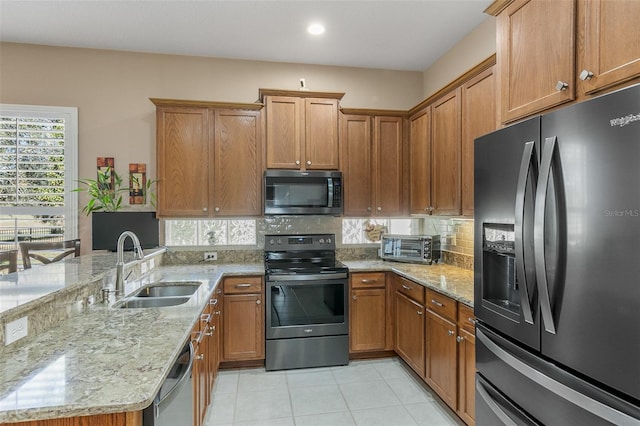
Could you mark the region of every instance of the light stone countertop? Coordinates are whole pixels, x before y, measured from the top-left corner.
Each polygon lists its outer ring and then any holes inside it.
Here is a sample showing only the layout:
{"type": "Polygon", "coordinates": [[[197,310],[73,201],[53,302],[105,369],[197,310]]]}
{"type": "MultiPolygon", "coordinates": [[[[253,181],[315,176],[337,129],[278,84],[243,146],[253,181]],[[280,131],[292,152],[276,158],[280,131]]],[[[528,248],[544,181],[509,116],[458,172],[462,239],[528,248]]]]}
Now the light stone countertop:
{"type": "MultiPolygon", "coordinates": [[[[92,304],[81,313],[65,320],[48,330],[19,345],[15,344],[0,348],[0,422],[12,422],[142,410],[150,405],[199,316],[223,276],[234,275],[264,275],[263,263],[248,264],[161,266],[139,279],[127,283],[126,294],[147,283],[159,281],[200,281],[204,283],[187,304],[170,307],[142,309],[115,309],[102,304],[92,304]]],[[[448,265],[417,265],[374,260],[370,261],[342,261],[354,272],[379,271],[392,271],[471,306],[473,299],[473,272],[448,265]]],[[[49,288],[62,285],[67,279],[76,283],[95,280],[95,273],[103,274],[113,265],[112,258],[93,255],[79,261],[80,266],[66,265],[51,269],[53,279],[46,280],[49,288]]],[[[31,277],[33,288],[39,288],[38,279],[31,277]]],[[[22,302],[26,303],[28,295],[21,296],[15,292],[22,302]]],[[[36,274],[45,278],[44,269],[53,265],[49,265],[36,274]]]]}
{"type": "Polygon", "coordinates": [[[378,260],[372,260],[370,261],[343,261],[344,264],[348,266],[351,272],[386,271],[392,271],[426,287],[435,290],[471,307],[473,307],[474,292],[473,279],[473,271],[445,264],[422,265],[378,260]]]}

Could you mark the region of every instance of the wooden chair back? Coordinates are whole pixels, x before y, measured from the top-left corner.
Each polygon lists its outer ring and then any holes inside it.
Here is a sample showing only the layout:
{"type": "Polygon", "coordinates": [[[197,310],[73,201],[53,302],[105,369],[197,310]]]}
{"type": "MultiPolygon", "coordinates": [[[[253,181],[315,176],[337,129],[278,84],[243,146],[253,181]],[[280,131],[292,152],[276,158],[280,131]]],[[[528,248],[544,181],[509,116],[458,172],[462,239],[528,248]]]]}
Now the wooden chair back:
{"type": "Polygon", "coordinates": [[[68,256],[73,255],[76,257],[80,256],[80,239],[54,242],[22,242],[19,244],[22,256],[23,266],[24,270],[31,268],[31,259],[35,259],[43,264],[47,264],[59,261],[68,256]]]}
{"type": "Polygon", "coordinates": [[[9,250],[5,251],[0,251],[0,273],[11,273],[17,271],[17,267],[18,251],[16,250],[9,250]]]}

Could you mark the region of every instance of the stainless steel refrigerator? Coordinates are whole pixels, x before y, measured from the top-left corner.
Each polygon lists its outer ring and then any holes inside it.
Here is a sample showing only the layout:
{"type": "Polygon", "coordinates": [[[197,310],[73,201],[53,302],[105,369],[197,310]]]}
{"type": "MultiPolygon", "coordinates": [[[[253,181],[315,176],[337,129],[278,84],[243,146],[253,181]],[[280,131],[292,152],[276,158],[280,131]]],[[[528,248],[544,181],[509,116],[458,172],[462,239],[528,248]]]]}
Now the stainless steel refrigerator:
{"type": "Polygon", "coordinates": [[[476,334],[476,421],[479,426],[505,424],[584,425],[640,425],[640,84],[521,122],[475,140],[475,313],[478,319],[476,334]]]}

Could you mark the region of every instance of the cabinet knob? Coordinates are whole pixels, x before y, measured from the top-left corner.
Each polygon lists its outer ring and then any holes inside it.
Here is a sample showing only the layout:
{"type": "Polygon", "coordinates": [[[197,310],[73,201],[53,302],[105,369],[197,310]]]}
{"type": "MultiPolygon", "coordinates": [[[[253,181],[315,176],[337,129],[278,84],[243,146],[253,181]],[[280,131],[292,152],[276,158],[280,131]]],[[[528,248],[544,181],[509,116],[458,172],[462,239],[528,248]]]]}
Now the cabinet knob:
{"type": "Polygon", "coordinates": [[[296,160],[295,163],[296,165],[300,165],[300,161],[298,160],[296,160]]]}
{"type": "Polygon", "coordinates": [[[259,305],[261,304],[261,300],[256,300],[256,304],[259,305]]]}
{"type": "Polygon", "coordinates": [[[197,356],[194,358],[197,360],[203,360],[204,358],[204,354],[201,354],[197,356]]]}
{"type": "Polygon", "coordinates": [[[584,70],[583,69],[579,75],[579,78],[584,81],[586,80],[590,80],[593,77],[594,73],[585,69],[584,70]]]}
{"type": "Polygon", "coordinates": [[[352,298],[353,300],[357,300],[357,296],[355,295],[353,295],[352,298]]]}
{"type": "Polygon", "coordinates": [[[422,315],[424,313],[421,311],[417,311],[418,316],[419,315],[422,315]]]}
{"type": "Polygon", "coordinates": [[[432,206],[430,206],[429,209],[430,212],[434,211],[436,209],[432,206]]]}
{"type": "Polygon", "coordinates": [[[377,209],[378,212],[381,212],[382,211],[382,207],[378,206],[377,209]]]}
{"type": "Polygon", "coordinates": [[[205,206],[202,210],[203,212],[207,212],[208,210],[207,206],[206,208],[205,206]]]}
{"type": "Polygon", "coordinates": [[[459,343],[463,341],[465,339],[461,336],[457,336],[456,339],[457,342],[459,343]]]}
{"type": "Polygon", "coordinates": [[[566,90],[569,86],[569,84],[565,82],[562,81],[558,81],[555,87],[555,88],[557,91],[561,91],[566,90]]]}
{"type": "Polygon", "coordinates": [[[313,163],[309,160],[307,160],[306,163],[307,165],[311,165],[313,163]]]}
{"type": "Polygon", "coordinates": [[[370,212],[372,211],[372,208],[371,207],[367,207],[367,211],[370,212]]]}
{"type": "Polygon", "coordinates": [[[449,336],[453,336],[455,333],[454,331],[450,330],[448,330],[448,334],[449,336]]]}
{"type": "Polygon", "coordinates": [[[215,212],[219,212],[220,210],[220,208],[219,207],[215,207],[214,211],[215,209],[215,212]]]}

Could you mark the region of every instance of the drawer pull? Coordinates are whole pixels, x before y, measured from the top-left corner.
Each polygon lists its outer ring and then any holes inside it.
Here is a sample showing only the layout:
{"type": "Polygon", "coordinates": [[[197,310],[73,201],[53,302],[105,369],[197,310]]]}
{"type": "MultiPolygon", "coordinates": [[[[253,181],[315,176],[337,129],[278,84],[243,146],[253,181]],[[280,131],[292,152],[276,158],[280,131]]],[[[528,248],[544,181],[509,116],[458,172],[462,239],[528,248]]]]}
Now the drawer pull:
{"type": "Polygon", "coordinates": [[[372,284],[377,282],[377,280],[373,279],[363,279],[362,278],[361,283],[366,284],[372,284]]]}
{"type": "Polygon", "coordinates": [[[418,316],[419,315],[422,315],[424,313],[421,311],[417,311],[418,316]]]}
{"type": "Polygon", "coordinates": [[[468,320],[471,324],[475,325],[477,322],[477,320],[472,317],[469,317],[468,320]]]}
{"type": "Polygon", "coordinates": [[[404,284],[402,284],[402,288],[403,288],[408,291],[410,291],[412,288],[404,284]]]}
{"type": "Polygon", "coordinates": [[[457,336],[456,339],[457,342],[460,343],[464,340],[464,337],[460,336],[457,336]]]}
{"type": "Polygon", "coordinates": [[[215,299],[211,299],[209,303],[209,304],[213,306],[217,305],[218,301],[218,300],[216,297],[215,299]]]}
{"type": "Polygon", "coordinates": [[[202,314],[200,318],[201,320],[202,321],[207,323],[210,322],[211,318],[211,314],[202,314]]]}
{"type": "Polygon", "coordinates": [[[454,331],[450,330],[448,330],[448,334],[449,336],[453,336],[455,333],[454,331]]]}
{"type": "Polygon", "coordinates": [[[238,283],[240,284],[235,284],[235,288],[246,288],[251,287],[251,284],[249,283],[238,283]]]}
{"type": "Polygon", "coordinates": [[[444,308],[444,304],[443,304],[439,302],[434,299],[431,299],[431,303],[437,306],[442,308],[443,306],[444,308]]]}
{"type": "Polygon", "coordinates": [[[259,305],[262,303],[261,300],[256,300],[256,304],[259,305]]]}

